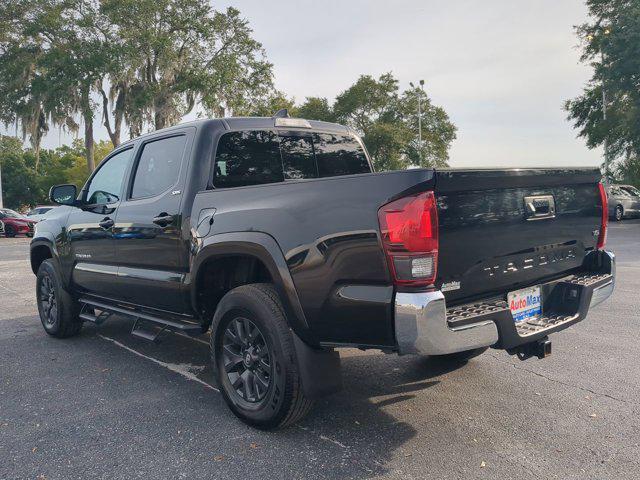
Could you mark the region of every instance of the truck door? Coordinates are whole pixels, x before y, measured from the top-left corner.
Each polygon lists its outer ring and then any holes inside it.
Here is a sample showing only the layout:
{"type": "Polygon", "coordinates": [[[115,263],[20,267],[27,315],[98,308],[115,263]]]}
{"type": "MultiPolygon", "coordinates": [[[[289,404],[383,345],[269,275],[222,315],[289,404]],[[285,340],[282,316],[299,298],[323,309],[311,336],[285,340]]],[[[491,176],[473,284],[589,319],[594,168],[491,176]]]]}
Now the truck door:
{"type": "Polygon", "coordinates": [[[187,160],[193,136],[193,128],[187,128],[147,139],[138,150],[124,201],[119,205],[114,232],[115,250],[118,262],[119,298],[143,306],[182,313],[185,306],[180,294],[182,283],[187,272],[186,255],[180,255],[189,246],[183,241],[182,230],[181,202],[186,174],[187,160]]]}
{"type": "Polygon", "coordinates": [[[132,158],[133,148],[130,147],[115,153],[103,161],[90,179],[81,193],[82,208],[74,207],[67,220],[67,231],[70,247],[68,255],[61,254],[61,261],[70,263],[73,283],[81,290],[102,296],[113,297],[117,292],[117,268],[113,238],[113,231],[117,210],[120,204],[124,189],[124,180],[132,158]]]}

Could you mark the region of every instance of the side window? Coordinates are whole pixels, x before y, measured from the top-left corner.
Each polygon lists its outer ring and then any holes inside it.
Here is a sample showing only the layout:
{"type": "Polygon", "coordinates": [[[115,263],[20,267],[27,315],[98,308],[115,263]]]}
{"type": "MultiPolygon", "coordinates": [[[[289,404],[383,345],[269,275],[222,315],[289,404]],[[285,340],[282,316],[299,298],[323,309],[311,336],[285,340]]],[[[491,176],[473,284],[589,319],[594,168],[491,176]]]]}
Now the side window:
{"type": "Polygon", "coordinates": [[[114,155],[101,164],[98,170],[92,178],[88,186],[86,197],[88,204],[107,204],[117,202],[120,198],[121,192],[125,174],[132,154],[132,149],[128,149],[114,155]]]}
{"type": "Polygon", "coordinates": [[[213,185],[218,188],[224,188],[263,184],[283,181],[282,163],[275,133],[268,131],[240,131],[225,134],[220,138],[216,152],[213,185]]]}
{"type": "Polygon", "coordinates": [[[131,198],[134,199],[154,196],[164,192],[177,182],[187,139],[184,135],[161,139],[147,143],[143,147],[136,169],[131,198]]]}
{"type": "Polygon", "coordinates": [[[353,136],[319,133],[314,135],[314,146],[319,175],[320,177],[324,177],[365,173],[370,173],[371,170],[364,151],[358,141],[353,136]]]}
{"type": "Polygon", "coordinates": [[[280,134],[280,144],[284,174],[285,179],[299,179],[314,178],[318,177],[317,167],[314,156],[312,135],[308,133],[287,133],[280,134]]]}

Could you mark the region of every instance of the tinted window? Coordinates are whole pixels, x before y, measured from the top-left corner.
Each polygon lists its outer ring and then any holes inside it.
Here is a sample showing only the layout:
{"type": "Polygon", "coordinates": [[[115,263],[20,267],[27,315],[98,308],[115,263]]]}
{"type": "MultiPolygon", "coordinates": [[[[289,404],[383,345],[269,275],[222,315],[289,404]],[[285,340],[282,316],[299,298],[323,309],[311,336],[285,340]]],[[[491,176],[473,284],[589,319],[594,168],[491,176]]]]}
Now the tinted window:
{"type": "Polygon", "coordinates": [[[293,133],[289,134],[280,134],[280,145],[285,179],[295,179],[316,178],[318,174],[316,163],[314,157],[312,136],[308,133],[300,134],[293,133]]]}
{"type": "Polygon", "coordinates": [[[214,186],[221,188],[263,184],[283,181],[282,164],[276,136],[273,132],[265,131],[245,131],[227,133],[221,137],[216,152],[214,176],[214,186]]]}
{"type": "Polygon", "coordinates": [[[117,154],[109,158],[100,165],[99,168],[89,184],[86,198],[88,203],[93,204],[106,204],[118,201],[120,197],[125,174],[131,158],[132,149],[128,149],[117,154]]]}
{"type": "Polygon", "coordinates": [[[640,191],[638,191],[635,187],[629,186],[625,187],[622,187],[622,189],[626,191],[629,195],[634,196],[640,196],[640,191]]]}
{"type": "Polygon", "coordinates": [[[139,158],[134,181],[131,198],[141,198],[154,196],[166,191],[177,182],[187,138],[183,135],[153,141],[145,144],[139,158]]]}
{"type": "Polygon", "coordinates": [[[353,136],[320,133],[314,135],[314,146],[319,175],[321,177],[366,173],[370,173],[371,170],[363,149],[359,143],[353,136]]]}

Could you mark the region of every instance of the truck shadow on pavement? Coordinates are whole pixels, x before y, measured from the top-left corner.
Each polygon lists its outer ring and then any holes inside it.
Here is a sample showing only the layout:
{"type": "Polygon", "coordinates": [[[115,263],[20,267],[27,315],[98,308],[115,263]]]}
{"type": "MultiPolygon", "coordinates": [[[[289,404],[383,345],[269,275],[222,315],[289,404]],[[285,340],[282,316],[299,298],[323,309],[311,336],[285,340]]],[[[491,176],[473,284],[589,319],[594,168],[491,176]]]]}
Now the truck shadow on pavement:
{"type": "MultiPolygon", "coordinates": [[[[215,418],[215,423],[222,421],[233,425],[232,429],[249,432],[258,439],[258,444],[291,448],[291,444],[312,446],[315,458],[341,458],[330,470],[337,468],[326,478],[343,478],[377,476],[388,472],[384,465],[394,456],[394,451],[415,436],[416,431],[410,422],[414,421],[412,410],[405,403],[440,383],[439,377],[453,372],[465,364],[447,363],[432,359],[408,356],[386,355],[377,351],[341,351],[344,388],[340,393],[318,400],[309,415],[298,424],[279,432],[260,432],[249,428],[233,417],[218,393],[213,392],[211,418],[215,418]]],[[[136,351],[141,355],[163,363],[175,371],[185,371],[211,386],[216,386],[209,363],[208,336],[189,338],[170,333],[166,334],[157,345],[131,337],[128,333],[130,322],[124,319],[114,319],[97,329],[90,326],[85,334],[99,336],[136,351]]],[[[294,477],[308,475],[301,469],[294,477]]]]}
{"type": "MultiPolygon", "coordinates": [[[[7,424],[3,431],[8,441],[0,447],[0,456],[11,459],[4,467],[14,474],[40,472],[37,453],[64,457],[68,476],[96,468],[109,476],[109,458],[119,458],[117,476],[134,476],[143,469],[165,478],[172,478],[184,473],[183,458],[198,458],[189,465],[191,479],[215,475],[226,478],[245,478],[246,471],[233,464],[238,460],[267,469],[262,476],[268,478],[368,478],[385,474],[398,449],[416,436],[414,406],[408,401],[419,395],[429,403],[429,390],[439,384],[438,378],[460,367],[418,357],[400,357],[374,352],[347,351],[343,357],[344,391],[318,401],[307,418],[292,427],[276,432],[261,432],[246,426],[232,415],[215,387],[209,363],[208,338],[186,338],[168,332],[157,345],[129,336],[131,321],[121,318],[112,318],[99,328],[87,324],[78,337],[62,341],[50,338],[42,331],[37,317],[24,317],[8,324],[0,338],[4,347],[0,359],[6,382],[0,389],[5,400],[1,420],[7,424]],[[96,440],[97,431],[109,437],[99,458],[84,459],[82,452],[86,445],[96,440]],[[143,438],[145,447],[139,451],[130,448],[132,442],[139,444],[143,438]],[[38,382],[24,382],[24,378],[37,378],[38,382]],[[203,438],[207,446],[203,457],[203,438]],[[38,431],[32,425],[43,424],[38,431]]],[[[42,466],[51,477],[65,476],[42,466]]]]}

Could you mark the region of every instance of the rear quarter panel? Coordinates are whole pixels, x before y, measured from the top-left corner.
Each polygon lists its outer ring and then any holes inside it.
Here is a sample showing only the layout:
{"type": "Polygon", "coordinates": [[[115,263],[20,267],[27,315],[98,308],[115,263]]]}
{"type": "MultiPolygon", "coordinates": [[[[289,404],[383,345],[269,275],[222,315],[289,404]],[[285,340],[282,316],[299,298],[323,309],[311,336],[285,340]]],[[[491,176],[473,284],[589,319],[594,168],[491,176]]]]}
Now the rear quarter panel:
{"type": "Polygon", "coordinates": [[[425,190],[433,187],[433,170],[412,170],[406,171],[315,179],[239,188],[210,190],[198,194],[194,201],[193,218],[203,209],[215,208],[216,212],[209,236],[232,232],[255,231],[267,233],[276,240],[282,251],[293,280],[308,324],[318,342],[328,344],[351,344],[381,346],[391,346],[394,342],[391,307],[393,296],[393,288],[380,242],[377,212],[379,207],[396,197],[406,194],[412,189],[425,190]]]}

